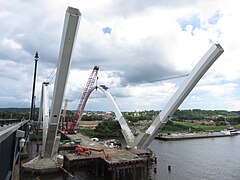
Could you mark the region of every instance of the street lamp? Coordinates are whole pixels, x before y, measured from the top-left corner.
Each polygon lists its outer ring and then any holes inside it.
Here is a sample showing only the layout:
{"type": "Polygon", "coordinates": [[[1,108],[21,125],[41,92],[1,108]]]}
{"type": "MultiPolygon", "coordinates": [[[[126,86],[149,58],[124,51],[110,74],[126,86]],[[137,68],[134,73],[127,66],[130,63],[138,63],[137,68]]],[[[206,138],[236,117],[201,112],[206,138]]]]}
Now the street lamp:
{"type": "Polygon", "coordinates": [[[19,142],[20,152],[21,150],[24,146],[26,141],[24,138],[21,138],[19,142]]]}
{"type": "Polygon", "coordinates": [[[38,51],[36,51],[35,56],[35,65],[34,72],[33,83],[32,96],[31,109],[30,120],[34,120],[33,110],[34,106],[34,100],[35,94],[34,96],[35,90],[35,84],[36,78],[37,64],[39,58],[38,51]]]}
{"type": "Polygon", "coordinates": [[[16,133],[15,145],[14,150],[13,164],[12,168],[12,172],[16,171],[14,169],[14,168],[16,164],[20,164],[19,165],[19,167],[21,167],[20,158],[20,153],[25,144],[25,138],[24,140],[25,135],[25,131],[21,130],[17,130],[16,133]],[[17,162],[18,159],[18,163],[17,162]]]}
{"type": "Polygon", "coordinates": [[[25,131],[19,130],[17,130],[16,135],[17,138],[21,138],[19,141],[20,152],[23,147],[24,147],[25,143],[26,140],[24,139],[25,135],[25,131]]]}

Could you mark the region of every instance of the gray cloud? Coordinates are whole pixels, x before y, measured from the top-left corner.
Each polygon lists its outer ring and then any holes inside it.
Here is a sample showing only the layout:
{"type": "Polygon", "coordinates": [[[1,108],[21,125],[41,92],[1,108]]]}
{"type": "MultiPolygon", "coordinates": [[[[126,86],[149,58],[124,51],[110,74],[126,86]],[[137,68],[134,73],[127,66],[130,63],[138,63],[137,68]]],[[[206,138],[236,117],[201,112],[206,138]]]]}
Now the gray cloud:
{"type": "MultiPolygon", "coordinates": [[[[116,0],[109,3],[101,13],[96,14],[96,9],[91,6],[84,9],[83,14],[83,20],[80,24],[78,36],[73,52],[71,70],[75,70],[82,71],[91,70],[94,65],[100,65],[100,71],[106,71],[110,90],[115,97],[123,98],[128,97],[134,98],[133,93],[129,92],[131,87],[144,83],[184,74],[188,73],[180,70],[173,66],[174,60],[172,62],[167,54],[172,51],[165,47],[171,47],[170,42],[174,43],[176,39],[186,42],[198,42],[205,37],[205,32],[197,31],[203,36],[190,37],[187,33],[175,35],[173,30],[169,34],[169,38],[173,41],[167,41],[162,39],[164,35],[158,36],[157,31],[165,28],[164,33],[168,33],[165,26],[172,28],[176,27],[173,21],[171,25],[163,23],[160,28],[154,29],[156,34],[152,34],[151,27],[145,29],[148,36],[136,38],[138,43],[132,42],[136,40],[130,38],[136,32],[131,32],[126,36],[122,33],[120,28],[124,28],[124,22],[130,19],[129,23],[134,23],[137,16],[142,17],[153,9],[167,9],[174,14],[175,9],[192,6],[198,3],[198,1],[189,0],[185,1],[161,0],[157,1],[153,0],[145,1],[141,0],[125,1],[116,0]],[[102,28],[107,26],[112,27],[112,32],[106,36],[102,33],[102,28]],[[110,26],[112,22],[114,27],[110,26]]],[[[40,57],[38,64],[37,91],[36,95],[40,97],[41,82],[47,79],[50,73],[57,63],[65,12],[64,1],[59,2],[59,7],[47,1],[31,0],[14,0],[10,3],[7,1],[1,1],[0,6],[0,19],[1,23],[0,34],[0,76],[2,84],[0,95],[1,107],[29,107],[31,93],[35,51],[38,50],[40,57]],[[7,62],[10,64],[2,64],[2,62],[7,62]]],[[[102,93],[93,93],[90,98],[88,107],[92,109],[96,105],[100,106],[100,99],[104,97],[102,93]]],[[[76,90],[76,87],[70,90],[66,96],[74,103],[77,103],[81,95],[82,89],[76,90]]],[[[179,55],[182,47],[176,45],[179,55]]],[[[130,103],[124,102],[120,103],[127,105],[132,108],[130,103]]],[[[199,48],[206,45],[200,41],[199,48]]],[[[222,36],[225,32],[221,30],[223,33],[217,35],[222,36]]],[[[124,33],[128,33],[127,27],[124,33]]],[[[144,32],[138,36],[145,35],[144,32]]],[[[155,106],[159,102],[154,102],[155,106]]],[[[137,103],[135,99],[132,101],[137,103]]],[[[177,52],[173,50],[172,53],[177,52]]],[[[51,93],[48,94],[52,97],[51,93]]]]}
{"type": "MultiPolygon", "coordinates": [[[[8,21],[5,21],[0,31],[5,37],[14,40],[22,46],[22,50],[19,50],[17,53],[10,49],[1,48],[0,53],[0,59],[10,59],[14,61],[19,61],[27,63],[32,63],[35,51],[39,50],[40,59],[39,63],[43,64],[47,63],[54,67],[57,62],[59,48],[64,17],[64,13],[59,16],[57,20],[53,20],[53,13],[45,5],[45,4],[38,1],[21,1],[15,0],[12,7],[7,3],[3,4],[4,9],[10,13],[8,16],[8,21]],[[11,30],[6,31],[11,27],[11,30]],[[41,11],[35,9],[41,9],[41,11]]],[[[157,41],[149,39],[144,42],[138,47],[120,47],[117,45],[103,47],[98,42],[94,43],[85,39],[82,41],[76,42],[78,49],[76,47],[71,68],[83,70],[87,70],[94,65],[99,65],[102,70],[110,70],[119,73],[117,74],[121,79],[121,85],[125,86],[125,85],[133,83],[138,83],[150,81],[158,79],[164,76],[173,74],[172,70],[165,67],[164,55],[162,52],[162,63],[158,61],[159,54],[154,54],[156,50],[152,49],[157,41]]],[[[116,1],[113,6],[115,7],[123,7],[127,11],[138,11],[148,7],[152,7],[160,4],[168,6],[169,2],[163,0],[161,3],[154,1],[145,2],[133,1],[129,3],[122,4],[122,1],[116,1]]],[[[180,5],[183,3],[176,3],[176,5],[180,5]]],[[[158,41],[157,48],[159,48],[159,43],[158,41]]],[[[43,71],[39,71],[40,74],[43,71]]]]}
{"type": "Polygon", "coordinates": [[[0,33],[4,38],[11,39],[22,46],[23,52],[14,53],[12,52],[6,51],[6,49],[2,49],[1,54],[1,58],[10,58],[15,61],[19,59],[24,62],[28,61],[34,54],[37,49],[41,53],[42,61],[47,62],[51,62],[56,63],[61,35],[61,29],[62,23],[64,19],[64,14],[59,15],[59,19],[54,21],[53,17],[53,13],[40,1],[23,1],[15,0],[10,3],[6,1],[1,3],[2,10],[4,10],[9,13],[6,16],[1,18],[2,21],[1,26],[0,33]]]}
{"type": "Polygon", "coordinates": [[[143,11],[158,7],[159,8],[175,8],[191,6],[197,3],[197,1],[193,0],[178,1],[174,0],[147,0],[149,1],[143,0],[136,0],[128,1],[128,3],[125,2],[127,1],[117,0],[115,1],[113,1],[113,6],[109,13],[110,14],[119,14],[120,16],[124,16],[135,15],[140,12],[143,11]]]}
{"type": "Polygon", "coordinates": [[[111,71],[115,72],[113,75],[121,78],[121,85],[125,86],[129,84],[136,83],[134,84],[140,83],[157,80],[164,78],[170,77],[174,75],[182,75],[184,72],[179,72],[174,69],[168,61],[165,54],[162,50],[161,39],[156,39],[151,38],[142,41],[137,47],[133,47],[123,46],[119,47],[116,43],[112,46],[107,46],[103,48],[98,42],[94,43],[86,42],[82,42],[80,55],[82,56],[72,63],[74,63],[73,67],[78,67],[81,69],[89,68],[89,63],[91,66],[98,65],[100,66],[100,70],[111,71]]]}

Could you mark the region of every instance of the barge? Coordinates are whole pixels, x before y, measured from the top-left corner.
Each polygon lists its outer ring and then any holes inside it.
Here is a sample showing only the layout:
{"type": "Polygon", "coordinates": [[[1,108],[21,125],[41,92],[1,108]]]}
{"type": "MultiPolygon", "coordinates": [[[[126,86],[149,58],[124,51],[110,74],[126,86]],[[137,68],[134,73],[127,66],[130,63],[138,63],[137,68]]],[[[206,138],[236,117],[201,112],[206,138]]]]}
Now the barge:
{"type": "Polygon", "coordinates": [[[167,141],[173,141],[180,140],[193,139],[208,138],[225,137],[234,136],[235,134],[228,133],[224,131],[220,131],[222,132],[209,132],[193,133],[184,133],[168,134],[160,134],[155,138],[157,139],[167,141]]]}

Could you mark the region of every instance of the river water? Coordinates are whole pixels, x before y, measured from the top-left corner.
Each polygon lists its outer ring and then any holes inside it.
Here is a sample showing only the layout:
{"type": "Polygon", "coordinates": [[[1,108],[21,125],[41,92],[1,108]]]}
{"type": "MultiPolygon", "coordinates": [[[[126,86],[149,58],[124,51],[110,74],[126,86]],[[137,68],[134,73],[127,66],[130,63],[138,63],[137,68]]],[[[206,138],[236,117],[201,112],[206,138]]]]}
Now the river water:
{"type": "Polygon", "coordinates": [[[240,136],[234,136],[232,137],[211,138],[203,139],[187,140],[166,142],[164,141],[155,140],[151,143],[150,148],[155,152],[158,157],[157,174],[151,174],[152,179],[157,180],[212,180],[240,180],[240,136]],[[172,166],[171,167],[171,173],[168,172],[168,165],[172,166]]]}
{"type": "MultiPolygon", "coordinates": [[[[154,173],[154,167],[151,168],[144,178],[148,180],[240,180],[240,134],[239,136],[227,137],[215,138],[197,139],[191,140],[171,141],[167,141],[153,140],[149,147],[153,150],[157,157],[157,171],[158,172],[154,173]],[[171,171],[168,171],[168,166],[171,166],[171,171]]],[[[97,179],[101,180],[106,179],[111,179],[111,177],[96,177],[90,172],[76,172],[73,178],[63,174],[56,174],[44,176],[40,176],[41,180],[45,179],[48,180],[68,180],[72,179],[88,180],[97,179]]],[[[22,180],[29,179],[36,179],[36,176],[32,175],[22,175],[22,180]]],[[[127,177],[124,179],[131,179],[131,177],[127,177]]]]}

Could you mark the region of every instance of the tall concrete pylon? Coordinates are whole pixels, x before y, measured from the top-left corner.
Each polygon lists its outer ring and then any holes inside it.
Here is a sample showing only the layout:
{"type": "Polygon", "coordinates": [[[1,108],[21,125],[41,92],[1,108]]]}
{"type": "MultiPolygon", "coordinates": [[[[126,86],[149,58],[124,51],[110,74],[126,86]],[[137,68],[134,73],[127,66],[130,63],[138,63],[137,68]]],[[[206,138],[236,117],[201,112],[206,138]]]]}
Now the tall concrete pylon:
{"type": "Polygon", "coordinates": [[[68,77],[68,73],[70,65],[73,46],[74,46],[74,42],[77,34],[79,21],[80,21],[81,15],[80,11],[76,8],[68,7],[68,8],[66,12],[63,30],[59,54],[58,64],[54,88],[52,103],[51,107],[50,122],[48,127],[48,131],[47,135],[45,148],[44,153],[44,157],[48,157],[50,158],[53,154],[53,153],[58,126],[59,123],[61,110],[63,99],[66,83],[68,77]]]}
{"type": "Polygon", "coordinates": [[[47,103],[47,91],[45,92],[47,88],[47,84],[43,84],[42,98],[41,106],[45,106],[40,110],[40,115],[45,116],[45,121],[49,118],[49,122],[47,126],[43,128],[43,132],[47,130],[46,137],[46,143],[42,145],[45,147],[42,152],[44,152],[43,156],[38,156],[28,162],[21,165],[29,172],[35,172],[42,173],[46,171],[51,172],[51,171],[55,172],[59,169],[59,165],[57,163],[57,157],[56,155],[58,146],[57,145],[60,141],[60,137],[56,136],[59,122],[60,118],[60,115],[67,77],[71,59],[72,51],[74,44],[74,40],[75,40],[81,15],[80,11],[76,8],[68,7],[66,12],[64,25],[62,35],[58,64],[55,82],[52,102],[50,118],[48,117],[48,111],[49,109],[47,103]]]}
{"type": "Polygon", "coordinates": [[[48,87],[49,83],[47,82],[43,82],[42,85],[41,99],[40,104],[39,113],[39,117],[38,121],[40,128],[44,129],[43,130],[42,145],[42,150],[43,148],[42,154],[44,154],[45,147],[46,143],[46,139],[48,130],[49,120],[49,110],[48,99],[49,101],[48,92],[48,87]]]}

